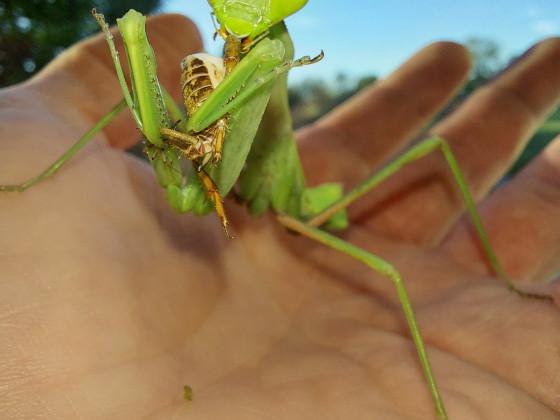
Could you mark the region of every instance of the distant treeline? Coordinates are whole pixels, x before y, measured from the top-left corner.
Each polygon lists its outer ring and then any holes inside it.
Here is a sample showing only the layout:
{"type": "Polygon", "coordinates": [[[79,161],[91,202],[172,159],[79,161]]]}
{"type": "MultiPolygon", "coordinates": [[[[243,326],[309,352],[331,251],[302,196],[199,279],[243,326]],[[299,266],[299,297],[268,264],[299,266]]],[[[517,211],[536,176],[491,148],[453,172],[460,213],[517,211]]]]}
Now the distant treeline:
{"type": "Polygon", "coordinates": [[[11,0],[7,2],[0,1],[0,88],[24,81],[35,74],[50,61],[66,48],[78,41],[99,31],[99,27],[91,15],[91,8],[96,7],[100,13],[104,14],[108,22],[114,22],[131,8],[145,14],[156,10],[161,0],[121,0],[117,1],[97,0],[51,0],[47,1],[11,0]]]}
{"type": "MultiPolygon", "coordinates": [[[[293,126],[296,128],[313,122],[355,94],[371,85],[377,80],[376,76],[369,76],[353,80],[343,74],[339,74],[334,81],[328,82],[319,79],[307,80],[289,86],[289,100],[292,111],[293,126]]],[[[511,62],[515,57],[507,61],[500,58],[500,48],[494,41],[472,38],[465,43],[473,57],[473,67],[469,79],[461,91],[433,121],[435,122],[442,118],[450,112],[471,93],[486,83],[511,62]]],[[[560,133],[560,107],[549,118],[531,139],[522,154],[509,171],[508,175],[511,176],[523,167],[560,133]]]]}
{"type": "Polygon", "coordinates": [[[353,81],[343,74],[339,74],[333,83],[327,83],[326,81],[317,79],[308,80],[290,86],[288,90],[289,100],[294,127],[299,127],[314,121],[351,97],[358,92],[372,84],[378,79],[374,76],[363,77],[357,80],[353,81]]]}

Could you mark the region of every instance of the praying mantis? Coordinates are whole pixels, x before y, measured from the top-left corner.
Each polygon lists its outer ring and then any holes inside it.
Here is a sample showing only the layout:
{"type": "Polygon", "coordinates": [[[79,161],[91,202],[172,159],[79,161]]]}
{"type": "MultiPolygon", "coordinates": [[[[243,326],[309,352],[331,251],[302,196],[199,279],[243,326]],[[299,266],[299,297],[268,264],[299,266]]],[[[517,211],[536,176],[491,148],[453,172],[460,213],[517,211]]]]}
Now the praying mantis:
{"type": "MultiPolygon", "coordinates": [[[[447,418],[410,303],[399,274],[392,266],[377,257],[349,244],[317,227],[328,223],[335,227],[344,227],[346,223],[342,210],[405,164],[437,149],[441,149],[448,160],[466,201],[491,264],[511,289],[521,295],[527,295],[512,284],[502,271],[491,249],[457,164],[445,142],[439,138],[432,138],[418,144],[380,173],[345,195],[341,195],[340,187],[329,185],[313,190],[306,189],[301,168],[291,133],[285,133],[287,123],[278,124],[278,133],[267,127],[268,131],[257,133],[259,123],[267,105],[269,114],[276,112],[276,117],[287,118],[285,73],[294,66],[311,64],[318,59],[291,60],[285,29],[271,26],[304,5],[293,1],[293,8],[278,14],[272,13],[264,25],[247,34],[243,29],[236,35],[237,28],[229,24],[228,13],[221,2],[212,2],[222,29],[230,35],[249,40],[249,52],[235,68],[259,68],[246,79],[233,70],[229,76],[230,85],[223,81],[224,91],[214,90],[214,102],[208,101],[181,130],[196,133],[227,113],[229,130],[226,135],[222,159],[213,166],[192,169],[185,184],[179,163],[180,151],[163,136],[161,130],[174,130],[173,123],[162,110],[172,105],[167,101],[158,103],[156,99],[164,96],[164,92],[158,92],[149,74],[133,82],[133,89],[139,99],[130,98],[128,102],[148,143],[147,151],[161,186],[165,187],[168,199],[174,209],[183,212],[192,210],[201,216],[215,208],[221,213],[221,224],[227,229],[226,210],[220,208],[221,198],[236,182],[240,171],[243,170],[238,194],[255,214],[263,213],[270,207],[279,214],[278,219],[284,226],[349,255],[390,277],[395,283],[420,359],[434,403],[438,418],[447,418]],[[215,194],[198,181],[203,173],[217,186],[220,196],[215,194]],[[260,60],[249,54],[255,52],[268,54],[271,58],[262,66],[260,60]],[[153,109],[145,114],[144,104],[153,109]],[[272,147],[271,138],[278,142],[272,147]],[[270,32],[261,38],[265,30],[270,32]]],[[[142,32],[134,29],[126,40],[133,76],[141,74],[132,63],[144,61],[149,49],[145,44],[134,46],[142,32]]],[[[54,169],[20,188],[4,187],[4,191],[24,189],[58,169],[72,155],[67,153],[54,169]]],[[[120,105],[87,136],[81,140],[80,146],[84,143],[124,106],[120,105]]],[[[138,16],[129,27],[138,28],[138,16]]],[[[155,63],[151,57],[147,62],[155,71],[155,63]]],[[[263,119],[271,118],[264,113],[263,119]]]]}

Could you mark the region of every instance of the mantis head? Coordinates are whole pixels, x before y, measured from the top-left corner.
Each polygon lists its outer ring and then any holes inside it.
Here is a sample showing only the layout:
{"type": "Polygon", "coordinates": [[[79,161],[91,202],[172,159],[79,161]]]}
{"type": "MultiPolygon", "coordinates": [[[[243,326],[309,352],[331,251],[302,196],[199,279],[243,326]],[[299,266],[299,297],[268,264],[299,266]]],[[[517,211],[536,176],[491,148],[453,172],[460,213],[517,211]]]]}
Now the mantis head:
{"type": "Polygon", "coordinates": [[[241,39],[249,38],[254,39],[273,25],[281,21],[290,15],[301,9],[307,2],[307,0],[208,0],[215,14],[218,21],[227,34],[234,35],[241,39]]]}

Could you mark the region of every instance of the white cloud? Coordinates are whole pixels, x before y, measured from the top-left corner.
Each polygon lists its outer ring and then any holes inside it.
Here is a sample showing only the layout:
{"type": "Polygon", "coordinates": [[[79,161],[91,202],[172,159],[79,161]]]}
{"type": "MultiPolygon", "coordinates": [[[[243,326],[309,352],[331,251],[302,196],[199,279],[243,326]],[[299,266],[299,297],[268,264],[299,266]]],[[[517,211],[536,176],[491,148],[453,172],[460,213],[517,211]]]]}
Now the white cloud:
{"type": "Polygon", "coordinates": [[[532,23],[532,29],[536,32],[542,35],[548,36],[549,35],[557,35],[560,31],[560,24],[556,22],[549,20],[538,20],[532,23]]]}

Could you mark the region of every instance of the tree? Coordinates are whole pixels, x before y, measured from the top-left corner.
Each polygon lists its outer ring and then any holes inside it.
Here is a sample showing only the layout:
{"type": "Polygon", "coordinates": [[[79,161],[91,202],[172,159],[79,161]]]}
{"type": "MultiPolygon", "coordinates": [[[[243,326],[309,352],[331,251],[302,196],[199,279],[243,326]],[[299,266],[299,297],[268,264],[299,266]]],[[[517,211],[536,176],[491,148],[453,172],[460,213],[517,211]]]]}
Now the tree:
{"type": "Polygon", "coordinates": [[[32,76],[53,58],[73,43],[90,35],[98,30],[97,24],[91,15],[91,7],[97,7],[99,12],[105,14],[107,22],[114,22],[116,18],[121,16],[132,7],[143,13],[154,11],[159,4],[160,0],[120,0],[116,1],[88,0],[9,0],[0,2],[0,88],[20,82],[32,76]]]}
{"type": "Polygon", "coordinates": [[[336,75],[333,83],[328,83],[320,79],[313,79],[291,86],[288,90],[290,108],[291,108],[294,127],[299,127],[314,121],[354,95],[363,89],[374,83],[378,78],[374,76],[366,76],[356,80],[342,73],[336,75]]]}
{"type": "Polygon", "coordinates": [[[465,45],[473,57],[473,68],[472,68],[469,81],[463,91],[463,96],[466,96],[485,83],[497,73],[500,69],[504,67],[504,63],[500,58],[500,48],[498,44],[492,40],[477,38],[470,38],[465,43],[465,45]]]}

